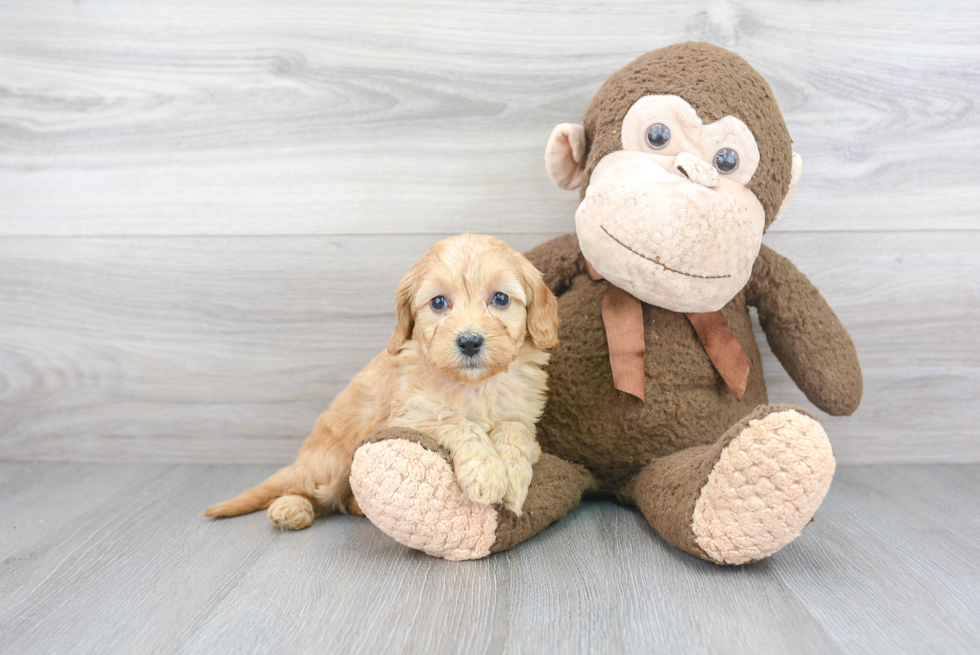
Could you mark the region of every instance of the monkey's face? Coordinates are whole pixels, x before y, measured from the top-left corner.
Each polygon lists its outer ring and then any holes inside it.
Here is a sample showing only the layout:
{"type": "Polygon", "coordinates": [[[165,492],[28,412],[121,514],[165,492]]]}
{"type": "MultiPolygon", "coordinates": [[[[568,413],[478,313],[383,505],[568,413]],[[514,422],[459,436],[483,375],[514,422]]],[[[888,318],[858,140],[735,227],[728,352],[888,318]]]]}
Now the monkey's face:
{"type": "MultiPolygon", "coordinates": [[[[678,312],[706,312],[720,309],[743,288],[750,276],[766,225],[766,209],[748,186],[760,163],[760,152],[752,132],[739,118],[729,115],[706,125],[688,102],[676,95],[645,95],[631,105],[623,118],[620,131],[621,147],[603,156],[592,168],[585,194],[576,214],[577,233],[584,256],[604,278],[645,302],[678,312]]],[[[549,172],[558,184],[573,189],[581,179],[586,164],[582,127],[566,124],[555,129],[546,156],[549,172]]],[[[794,174],[800,168],[794,161],[794,174]]]]}
{"type": "Polygon", "coordinates": [[[746,284],[758,253],[765,224],[765,209],[746,185],[759,163],[759,152],[751,132],[739,119],[729,116],[705,126],[693,108],[679,96],[665,95],[641,97],[628,111],[622,123],[622,149],[604,156],[594,168],[586,194],[576,213],[577,231],[583,254],[607,280],[646,302],[675,311],[696,312],[719,310],[746,284]]]}

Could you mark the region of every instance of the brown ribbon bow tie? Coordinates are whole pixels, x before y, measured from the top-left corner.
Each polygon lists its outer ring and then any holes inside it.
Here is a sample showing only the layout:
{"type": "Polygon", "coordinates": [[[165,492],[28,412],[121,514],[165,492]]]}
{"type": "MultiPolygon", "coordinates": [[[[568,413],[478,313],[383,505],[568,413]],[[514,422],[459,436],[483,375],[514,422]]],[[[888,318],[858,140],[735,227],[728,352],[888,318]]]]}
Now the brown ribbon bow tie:
{"type": "MultiPolygon", "coordinates": [[[[609,347],[611,365],[615,388],[645,401],[645,376],[644,369],[645,347],[642,301],[610,283],[604,296],[601,310],[609,347]]],[[[705,350],[713,364],[729,388],[739,400],[744,396],[750,367],[750,361],[734,335],[722,312],[718,311],[686,314],[694,327],[705,350]]],[[[602,277],[590,263],[586,261],[586,269],[592,280],[602,280],[602,277]]]]}

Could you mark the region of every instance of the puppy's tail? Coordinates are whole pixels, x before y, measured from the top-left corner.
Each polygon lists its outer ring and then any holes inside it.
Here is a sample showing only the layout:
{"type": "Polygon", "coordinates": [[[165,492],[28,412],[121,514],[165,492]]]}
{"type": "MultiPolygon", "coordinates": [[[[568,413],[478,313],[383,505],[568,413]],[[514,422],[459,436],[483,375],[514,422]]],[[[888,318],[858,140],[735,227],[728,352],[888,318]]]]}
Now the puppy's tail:
{"type": "Polygon", "coordinates": [[[285,494],[290,480],[291,467],[286,467],[271,476],[262,484],[249,488],[233,498],[205,509],[200,515],[207,517],[230,517],[250,513],[262,509],[268,508],[272,501],[285,494]]]}

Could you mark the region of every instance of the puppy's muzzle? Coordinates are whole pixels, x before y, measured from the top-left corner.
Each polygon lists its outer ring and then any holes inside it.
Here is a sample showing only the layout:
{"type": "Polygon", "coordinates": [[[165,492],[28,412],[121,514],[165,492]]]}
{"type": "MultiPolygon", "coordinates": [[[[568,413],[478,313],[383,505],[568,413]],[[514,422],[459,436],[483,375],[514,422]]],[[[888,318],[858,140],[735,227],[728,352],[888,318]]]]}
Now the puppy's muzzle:
{"type": "Polygon", "coordinates": [[[458,348],[463,355],[467,357],[474,357],[479,354],[484,342],[483,336],[473,333],[461,334],[457,339],[457,344],[458,348]]]}

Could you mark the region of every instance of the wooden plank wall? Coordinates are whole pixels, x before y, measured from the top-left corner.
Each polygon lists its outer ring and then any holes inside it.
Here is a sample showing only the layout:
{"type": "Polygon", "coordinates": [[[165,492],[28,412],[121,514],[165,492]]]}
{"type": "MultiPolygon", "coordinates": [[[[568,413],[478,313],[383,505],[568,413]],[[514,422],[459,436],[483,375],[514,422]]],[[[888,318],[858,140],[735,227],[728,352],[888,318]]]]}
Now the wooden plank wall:
{"type": "MultiPolygon", "coordinates": [[[[813,278],[852,332],[865,368],[866,395],[858,415],[826,421],[840,462],[980,462],[980,229],[980,165],[980,2],[956,0],[938,6],[907,0],[826,3],[789,0],[590,2],[366,1],[36,1],[0,3],[0,459],[277,463],[289,461],[318,413],[385,341],[393,322],[393,289],[400,276],[435,239],[463,231],[493,233],[524,249],[572,229],[577,194],[556,189],[544,175],[542,149],[553,124],[578,119],[605,76],[647,50],[687,39],[711,41],[741,53],[770,80],[805,164],[804,178],[786,215],[765,239],[813,278]]],[[[807,404],[764,346],[772,399],[807,404]]]]}

